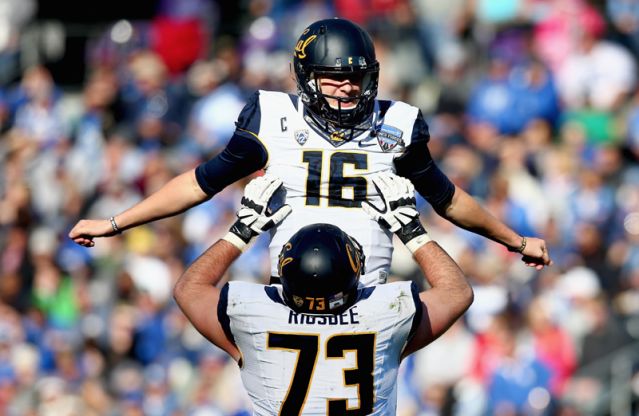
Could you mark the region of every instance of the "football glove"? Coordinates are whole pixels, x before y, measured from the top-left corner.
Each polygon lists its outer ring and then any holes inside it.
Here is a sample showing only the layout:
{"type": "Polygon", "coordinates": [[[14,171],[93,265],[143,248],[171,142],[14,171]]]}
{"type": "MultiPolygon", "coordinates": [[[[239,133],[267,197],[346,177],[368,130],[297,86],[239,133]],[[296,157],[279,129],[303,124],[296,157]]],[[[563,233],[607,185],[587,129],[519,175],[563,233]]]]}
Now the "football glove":
{"type": "Polygon", "coordinates": [[[280,223],[291,213],[292,209],[289,205],[283,205],[278,209],[271,213],[268,207],[269,201],[273,195],[282,185],[282,180],[272,175],[267,174],[252,180],[246,185],[243,196],[241,200],[241,208],[236,212],[237,219],[224,239],[243,250],[256,239],[258,235],[276,226],[280,223]]]}
{"type": "Polygon", "coordinates": [[[396,234],[412,253],[430,240],[426,231],[420,221],[419,214],[416,208],[415,191],[413,184],[409,180],[389,172],[380,172],[372,175],[372,182],[379,194],[384,205],[379,208],[366,201],[362,202],[362,208],[369,216],[383,227],[396,234]]]}

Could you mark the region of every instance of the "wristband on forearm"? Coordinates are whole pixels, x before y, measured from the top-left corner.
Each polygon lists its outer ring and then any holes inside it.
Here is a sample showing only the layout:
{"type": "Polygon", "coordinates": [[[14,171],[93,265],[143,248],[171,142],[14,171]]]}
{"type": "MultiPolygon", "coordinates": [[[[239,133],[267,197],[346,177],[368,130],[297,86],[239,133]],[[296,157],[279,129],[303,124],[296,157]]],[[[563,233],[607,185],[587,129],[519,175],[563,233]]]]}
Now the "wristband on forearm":
{"type": "Polygon", "coordinates": [[[250,227],[240,221],[236,221],[232,226],[227,234],[222,238],[235,246],[242,251],[245,251],[248,246],[250,245],[257,235],[250,227]]]}
{"type": "Polygon", "coordinates": [[[121,231],[116,222],[114,216],[113,216],[109,218],[109,219],[112,229],[114,233],[119,234],[121,231]]]}
{"type": "Polygon", "coordinates": [[[241,251],[245,251],[248,245],[247,243],[246,243],[239,237],[235,234],[231,232],[228,232],[222,239],[232,244],[233,245],[241,251]]]}
{"type": "Polygon", "coordinates": [[[527,243],[527,237],[523,236],[521,242],[520,246],[516,247],[508,247],[508,251],[512,252],[523,253],[524,249],[525,250],[527,243]]]}
{"type": "Polygon", "coordinates": [[[405,245],[409,250],[410,252],[414,254],[419,248],[423,246],[427,243],[433,240],[427,235],[429,234],[424,234],[419,236],[418,236],[407,242],[405,245]]]}
{"type": "Polygon", "coordinates": [[[418,218],[401,227],[396,233],[396,234],[409,250],[413,253],[422,246],[431,240],[418,218]]]}

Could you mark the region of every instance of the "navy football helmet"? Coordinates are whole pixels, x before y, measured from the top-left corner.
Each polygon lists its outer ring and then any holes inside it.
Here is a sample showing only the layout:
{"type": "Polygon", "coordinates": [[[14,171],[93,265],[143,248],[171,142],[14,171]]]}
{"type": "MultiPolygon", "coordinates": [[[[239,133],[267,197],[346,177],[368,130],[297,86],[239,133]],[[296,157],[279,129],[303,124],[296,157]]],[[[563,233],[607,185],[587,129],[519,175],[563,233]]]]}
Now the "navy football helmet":
{"type": "Polygon", "coordinates": [[[317,118],[331,123],[340,128],[350,128],[358,126],[372,114],[374,103],[378,90],[379,64],[376,58],[373,42],[367,32],[351,21],[338,18],[317,21],[304,30],[295,47],[293,65],[297,83],[298,93],[310,112],[317,118]],[[353,81],[361,81],[361,94],[356,97],[335,97],[322,94],[317,79],[322,76],[338,78],[347,76],[353,81]],[[341,109],[343,103],[356,101],[356,108],[341,109]],[[337,100],[339,108],[333,108],[328,104],[326,97],[337,100]]]}
{"type": "Polygon", "coordinates": [[[294,311],[306,313],[339,313],[351,305],[354,300],[360,276],[364,269],[365,256],[359,243],[336,226],[328,224],[312,224],[299,229],[283,247],[279,256],[278,267],[285,300],[294,311]]]}

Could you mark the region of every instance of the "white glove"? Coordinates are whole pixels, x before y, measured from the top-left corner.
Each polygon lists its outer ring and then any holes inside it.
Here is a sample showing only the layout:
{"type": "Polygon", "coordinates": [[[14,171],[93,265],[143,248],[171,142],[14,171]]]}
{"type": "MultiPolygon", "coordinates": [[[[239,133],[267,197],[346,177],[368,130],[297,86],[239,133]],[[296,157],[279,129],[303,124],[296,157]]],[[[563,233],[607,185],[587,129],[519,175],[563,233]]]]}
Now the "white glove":
{"type": "Polygon", "coordinates": [[[236,213],[238,220],[234,223],[229,232],[224,238],[233,244],[242,251],[262,233],[272,228],[280,223],[291,213],[292,209],[289,205],[284,205],[274,212],[269,214],[268,205],[269,201],[273,195],[282,185],[282,180],[272,175],[267,174],[252,180],[247,184],[244,191],[244,195],[241,200],[241,207],[236,213]]]}
{"type": "Polygon", "coordinates": [[[426,231],[420,222],[419,213],[416,208],[415,191],[413,184],[408,180],[389,171],[372,174],[372,181],[382,200],[383,206],[379,208],[366,201],[362,202],[362,209],[383,227],[396,234],[412,253],[430,240],[426,231]]]}

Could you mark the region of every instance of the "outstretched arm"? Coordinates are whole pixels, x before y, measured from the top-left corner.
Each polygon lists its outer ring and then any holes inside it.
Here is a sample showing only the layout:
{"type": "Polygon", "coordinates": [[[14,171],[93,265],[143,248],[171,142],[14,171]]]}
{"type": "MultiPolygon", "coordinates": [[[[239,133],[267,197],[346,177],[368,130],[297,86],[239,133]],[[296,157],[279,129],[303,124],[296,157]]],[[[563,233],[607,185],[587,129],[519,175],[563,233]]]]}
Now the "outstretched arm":
{"type": "Polygon", "coordinates": [[[416,135],[402,156],[395,160],[395,165],[398,175],[410,179],[418,192],[431,204],[438,214],[460,227],[481,235],[505,246],[511,251],[522,253],[522,259],[526,264],[539,270],[544,267],[552,264],[544,239],[519,235],[504,223],[492,215],[471,196],[462,189],[454,185],[437,166],[432,158],[427,145],[428,137],[428,131],[423,119],[419,118],[414,129],[416,135]]]}
{"type": "Polygon", "coordinates": [[[382,172],[373,177],[373,182],[384,202],[384,207],[375,207],[367,202],[363,203],[363,209],[382,226],[395,233],[413,254],[431,288],[420,293],[422,313],[418,328],[403,352],[403,357],[427,345],[441,335],[467,310],[473,299],[473,292],[463,273],[453,259],[435,242],[431,240],[419,219],[419,214],[415,206],[414,188],[410,181],[389,172],[382,172]]]}
{"type": "Polygon", "coordinates": [[[471,196],[462,189],[455,185],[455,191],[451,201],[444,210],[438,212],[453,223],[463,228],[484,236],[505,246],[511,251],[521,253],[523,261],[529,266],[540,270],[545,266],[552,264],[545,241],[538,238],[521,236],[488,212],[471,196]]]}
{"type": "Polygon", "coordinates": [[[94,245],[93,238],[98,237],[106,237],[136,226],[181,213],[213,196],[230,184],[255,172],[264,167],[268,158],[268,154],[264,146],[255,138],[248,133],[238,130],[222,153],[197,167],[174,178],[153,194],[129,209],[112,217],[114,219],[88,220],[80,220],[69,233],[69,237],[78,244],[89,247],[94,245]]]}
{"type": "Polygon", "coordinates": [[[208,195],[200,187],[195,176],[195,168],[174,178],[167,183],[154,193],[134,206],[113,217],[113,222],[109,219],[99,219],[95,220],[89,219],[80,220],[69,233],[69,237],[80,245],[90,247],[94,245],[93,237],[105,237],[114,235],[123,230],[180,213],[208,199],[208,195]]]}

